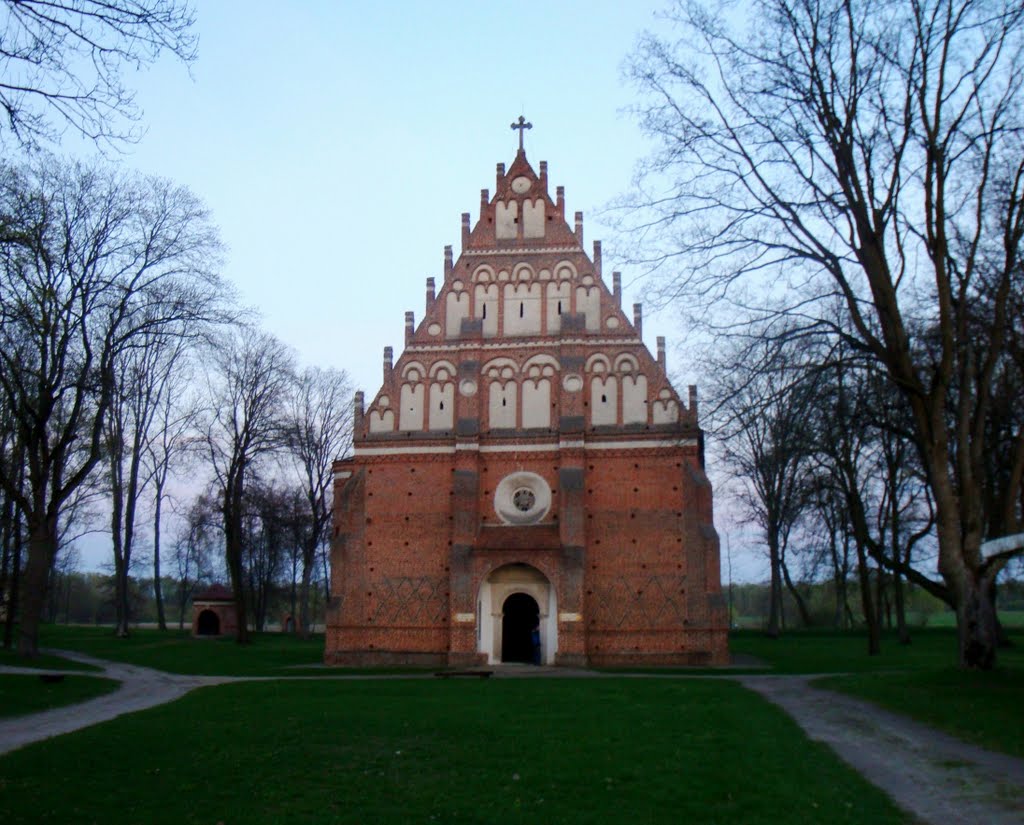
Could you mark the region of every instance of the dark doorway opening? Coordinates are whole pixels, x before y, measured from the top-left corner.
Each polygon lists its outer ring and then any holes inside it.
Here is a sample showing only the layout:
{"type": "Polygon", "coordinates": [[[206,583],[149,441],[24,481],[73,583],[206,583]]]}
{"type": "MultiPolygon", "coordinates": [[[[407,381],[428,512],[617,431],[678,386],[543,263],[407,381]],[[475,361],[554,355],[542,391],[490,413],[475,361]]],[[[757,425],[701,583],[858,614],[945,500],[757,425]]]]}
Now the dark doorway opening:
{"type": "Polygon", "coordinates": [[[506,599],[503,606],[502,627],[502,645],[501,658],[502,662],[511,662],[532,663],[534,659],[532,632],[539,622],[539,608],[535,599],[524,593],[514,593],[506,599]]]}
{"type": "Polygon", "coordinates": [[[220,634],[220,621],[218,616],[214,611],[206,609],[200,612],[197,621],[197,634],[204,636],[215,636],[220,634]]]}

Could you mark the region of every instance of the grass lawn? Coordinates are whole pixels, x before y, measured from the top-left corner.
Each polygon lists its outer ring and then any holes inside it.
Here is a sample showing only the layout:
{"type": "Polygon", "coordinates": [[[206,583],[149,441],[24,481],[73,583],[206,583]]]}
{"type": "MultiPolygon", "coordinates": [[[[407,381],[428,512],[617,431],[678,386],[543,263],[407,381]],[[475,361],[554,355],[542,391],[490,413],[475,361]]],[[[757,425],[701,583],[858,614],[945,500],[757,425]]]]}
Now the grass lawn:
{"type": "Polygon", "coordinates": [[[33,659],[26,659],[18,656],[15,650],[0,648],[0,665],[36,668],[48,670],[72,670],[99,671],[99,668],[55,656],[43,654],[33,659]]]}
{"type": "Polygon", "coordinates": [[[147,628],[134,629],[127,639],[116,638],[111,627],[47,625],[41,628],[41,647],[71,650],[110,660],[124,662],[180,674],[223,675],[293,675],[297,666],[313,667],[323,661],[324,637],[318,634],[305,641],[293,635],[277,633],[251,633],[252,643],[243,647],[231,639],[196,639],[187,631],[170,630],[164,631],[147,628]]]}
{"type": "MultiPolygon", "coordinates": [[[[768,664],[773,672],[792,673],[841,673],[954,668],[957,661],[957,638],[955,628],[926,628],[913,631],[911,645],[900,645],[894,631],[883,633],[880,656],[867,656],[867,634],[862,631],[800,630],[788,631],[775,640],[758,631],[735,631],[730,634],[730,651],[754,656],[768,664]]],[[[1010,636],[1016,646],[999,652],[1000,665],[1024,667],[1024,630],[1010,630],[1010,636]]]]}
{"type": "Polygon", "coordinates": [[[44,682],[36,675],[0,674],[0,718],[7,718],[37,712],[88,700],[115,690],[120,685],[117,681],[89,676],[69,675],[59,682],[44,682]]]}
{"type": "Polygon", "coordinates": [[[861,697],[950,733],[966,741],[1024,758],[1024,713],[1021,708],[1021,700],[1024,695],[1024,668],[1020,664],[1000,667],[987,673],[960,670],[956,668],[934,668],[909,672],[861,674],[826,678],[815,683],[861,697]]]}
{"type": "Polygon", "coordinates": [[[894,823],[906,820],[880,793],[837,760],[825,746],[809,742],[784,714],[733,682],[623,679],[425,680],[264,682],[205,688],[173,703],[20,750],[0,759],[0,820],[6,822],[188,823],[392,823],[421,822],[530,823],[678,822],[725,823],[894,823]]]}

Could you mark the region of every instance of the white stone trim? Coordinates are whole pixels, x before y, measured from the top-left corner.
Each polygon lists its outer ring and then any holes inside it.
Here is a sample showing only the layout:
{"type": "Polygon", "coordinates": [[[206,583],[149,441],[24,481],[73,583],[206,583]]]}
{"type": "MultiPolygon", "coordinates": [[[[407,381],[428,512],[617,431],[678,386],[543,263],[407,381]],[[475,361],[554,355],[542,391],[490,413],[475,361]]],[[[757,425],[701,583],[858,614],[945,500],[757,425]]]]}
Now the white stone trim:
{"type": "Polygon", "coordinates": [[[552,452],[558,450],[558,444],[552,442],[544,444],[530,444],[518,446],[508,444],[486,445],[480,445],[479,452],[483,453],[525,452],[523,453],[538,452],[552,452]]]}
{"type": "Polygon", "coordinates": [[[400,447],[355,447],[355,456],[377,456],[435,454],[454,454],[456,449],[454,445],[422,446],[407,445],[400,447]]]}
{"type": "Polygon", "coordinates": [[[698,444],[697,439],[691,438],[681,439],[638,439],[603,441],[568,440],[543,444],[516,444],[512,443],[480,445],[476,443],[466,444],[426,446],[409,445],[390,447],[355,447],[356,457],[406,455],[453,454],[457,451],[472,451],[477,450],[482,453],[531,453],[554,452],[564,449],[609,450],[628,450],[661,449],[675,447],[692,447],[698,444]]]}
{"type": "Polygon", "coordinates": [[[683,439],[665,439],[644,441],[634,440],[606,441],[595,442],[588,441],[584,446],[588,450],[642,449],[647,448],[662,448],[682,446],[696,446],[698,443],[697,439],[691,438],[683,439]]]}
{"type": "Polygon", "coordinates": [[[458,623],[475,623],[475,614],[471,613],[454,613],[454,621],[458,623]]]}
{"type": "Polygon", "coordinates": [[[579,622],[583,620],[582,614],[573,612],[560,612],[558,615],[558,620],[562,622],[579,622]]]}

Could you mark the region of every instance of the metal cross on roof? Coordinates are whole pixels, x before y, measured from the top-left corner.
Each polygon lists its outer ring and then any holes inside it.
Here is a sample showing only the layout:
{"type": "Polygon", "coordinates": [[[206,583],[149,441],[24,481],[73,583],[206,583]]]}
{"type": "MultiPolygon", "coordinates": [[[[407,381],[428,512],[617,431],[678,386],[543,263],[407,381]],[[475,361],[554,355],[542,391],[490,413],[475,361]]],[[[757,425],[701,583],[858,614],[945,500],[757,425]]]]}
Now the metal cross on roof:
{"type": "Polygon", "coordinates": [[[519,150],[521,153],[524,149],[523,139],[524,137],[524,131],[527,129],[532,129],[532,123],[526,122],[524,117],[521,115],[517,122],[513,122],[510,127],[512,129],[519,130],[519,150]]]}

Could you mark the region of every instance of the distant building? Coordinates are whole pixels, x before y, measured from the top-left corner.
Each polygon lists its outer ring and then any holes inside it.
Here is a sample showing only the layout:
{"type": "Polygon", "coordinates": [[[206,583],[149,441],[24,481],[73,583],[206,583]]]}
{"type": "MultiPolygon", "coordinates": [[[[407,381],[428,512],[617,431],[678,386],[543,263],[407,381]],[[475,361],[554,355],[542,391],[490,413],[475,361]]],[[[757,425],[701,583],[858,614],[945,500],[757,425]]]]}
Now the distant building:
{"type": "Polygon", "coordinates": [[[237,636],[237,624],[235,598],[231,590],[220,584],[214,584],[195,594],[192,600],[193,608],[192,635],[205,637],[216,636],[237,636]]]}
{"type": "Polygon", "coordinates": [[[727,622],[720,586],[719,552],[693,386],[684,404],[667,378],[663,338],[655,359],[641,341],[641,307],[634,304],[632,320],[621,309],[620,277],[614,272],[610,291],[602,279],[600,243],[594,242],[592,259],[583,249],[583,214],[576,212],[574,229],[566,223],[563,187],[550,198],[546,162],[535,172],[521,147],[509,169],[498,163],[495,195],[483,190],[476,225],[462,215],[462,252],[456,261],[446,246],[443,285],[427,280],[425,317],[417,325],[407,312],[404,350],[396,363],[385,348],[382,387],[369,404],[357,393],[354,456],[335,465],[335,536],[332,553],[332,602],[328,611],[325,660],[329,663],[463,665],[533,660],[533,628],[539,627],[542,662],[569,665],[719,664],[727,662],[727,622]]]}

